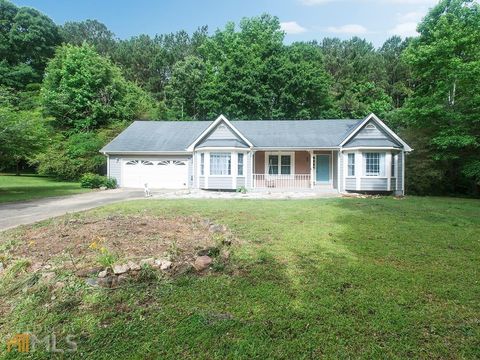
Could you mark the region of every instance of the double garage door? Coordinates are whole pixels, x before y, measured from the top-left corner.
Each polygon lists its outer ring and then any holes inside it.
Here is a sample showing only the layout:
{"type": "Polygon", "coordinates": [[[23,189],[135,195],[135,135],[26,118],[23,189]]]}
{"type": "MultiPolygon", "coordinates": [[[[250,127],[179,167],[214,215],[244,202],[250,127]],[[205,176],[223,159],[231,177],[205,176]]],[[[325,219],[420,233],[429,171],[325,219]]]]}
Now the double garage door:
{"type": "Polygon", "coordinates": [[[188,180],[188,167],[187,160],[170,160],[132,159],[122,160],[122,187],[142,188],[147,184],[149,188],[154,188],[177,189],[187,188],[188,180]]]}

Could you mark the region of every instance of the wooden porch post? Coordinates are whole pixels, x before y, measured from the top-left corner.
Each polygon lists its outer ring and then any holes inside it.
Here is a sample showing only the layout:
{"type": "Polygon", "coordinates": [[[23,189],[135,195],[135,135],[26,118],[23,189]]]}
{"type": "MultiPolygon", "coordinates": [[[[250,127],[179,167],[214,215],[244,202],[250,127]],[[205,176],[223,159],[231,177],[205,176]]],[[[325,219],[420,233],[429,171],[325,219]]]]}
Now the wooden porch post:
{"type": "Polygon", "coordinates": [[[314,186],[314,169],[313,165],[314,157],[313,159],[314,155],[313,150],[310,150],[310,187],[313,188],[314,186]]]}

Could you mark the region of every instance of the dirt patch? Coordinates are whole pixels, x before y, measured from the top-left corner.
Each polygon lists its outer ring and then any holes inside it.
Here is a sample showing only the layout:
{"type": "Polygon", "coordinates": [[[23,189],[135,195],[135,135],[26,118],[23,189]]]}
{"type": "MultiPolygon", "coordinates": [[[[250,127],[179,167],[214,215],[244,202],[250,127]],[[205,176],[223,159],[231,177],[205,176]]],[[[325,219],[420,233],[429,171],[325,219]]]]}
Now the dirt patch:
{"type": "Polygon", "coordinates": [[[216,245],[221,240],[232,237],[227,228],[221,225],[213,224],[207,219],[193,216],[161,217],[141,214],[137,216],[125,216],[117,215],[104,218],[59,219],[44,227],[29,227],[16,236],[14,249],[11,249],[11,255],[16,258],[26,258],[33,264],[46,264],[61,259],[63,263],[62,268],[80,268],[88,265],[97,264],[99,254],[103,251],[114,255],[119,259],[138,259],[167,256],[178,260],[187,261],[193,259],[198,251],[216,245]]]}

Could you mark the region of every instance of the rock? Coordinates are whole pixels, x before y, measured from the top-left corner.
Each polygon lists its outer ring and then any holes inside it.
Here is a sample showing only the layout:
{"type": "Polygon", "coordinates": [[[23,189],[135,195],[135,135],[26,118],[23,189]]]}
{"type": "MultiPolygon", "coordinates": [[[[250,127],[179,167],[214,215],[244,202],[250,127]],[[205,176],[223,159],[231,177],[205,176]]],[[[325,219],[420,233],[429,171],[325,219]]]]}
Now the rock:
{"type": "Polygon", "coordinates": [[[108,274],[107,270],[102,270],[104,271],[101,271],[98,275],[99,278],[105,278],[108,274]]]}
{"type": "Polygon", "coordinates": [[[226,238],[222,240],[222,244],[228,246],[230,246],[232,244],[232,240],[230,238],[226,238]]]}
{"type": "Polygon", "coordinates": [[[103,190],[107,190],[107,187],[106,186],[102,186],[98,189],[103,190]]]}
{"type": "Polygon", "coordinates": [[[143,259],[139,262],[141,267],[145,265],[154,266],[155,264],[155,259],[153,258],[146,258],[148,259],[143,259]]]}
{"type": "Polygon", "coordinates": [[[204,255],[206,256],[200,256],[196,258],[194,265],[195,269],[200,272],[206,269],[211,265],[212,261],[213,261],[211,257],[204,255]]]}
{"type": "Polygon", "coordinates": [[[138,264],[132,261],[130,261],[126,264],[129,266],[130,270],[136,271],[141,269],[141,266],[138,264]]]}
{"type": "Polygon", "coordinates": [[[92,286],[98,286],[99,284],[97,283],[97,279],[89,278],[88,277],[85,281],[87,285],[92,286]]]}
{"type": "Polygon", "coordinates": [[[130,268],[128,264],[122,264],[120,265],[116,265],[113,267],[113,271],[115,275],[118,275],[123,274],[129,271],[130,269],[130,268]]]}
{"type": "Polygon", "coordinates": [[[117,277],[117,283],[118,285],[122,285],[128,282],[129,278],[130,277],[126,274],[122,274],[117,277]]]}
{"type": "Polygon", "coordinates": [[[211,232],[216,233],[221,233],[225,232],[225,229],[223,225],[217,224],[212,224],[209,229],[211,232]]]}
{"type": "Polygon", "coordinates": [[[158,268],[162,268],[162,264],[170,262],[169,260],[165,259],[156,259],[154,262],[154,263],[153,267],[158,268]]]}
{"type": "Polygon", "coordinates": [[[46,282],[51,282],[55,277],[55,273],[53,272],[44,272],[46,273],[42,273],[42,280],[46,282]]]}
{"type": "Polygon", "coordinates": [[[165,271],[166,270],[170,269],[172,267],[172,263],[173,262],[166,260],[161,263],[160,269],[165,271]]]}
{"type": "Polygon", "coordinates": [[[4,269],[4,265],[1,261],[0,264],[0,274],[4,272],[5,268],[4,269]]]}

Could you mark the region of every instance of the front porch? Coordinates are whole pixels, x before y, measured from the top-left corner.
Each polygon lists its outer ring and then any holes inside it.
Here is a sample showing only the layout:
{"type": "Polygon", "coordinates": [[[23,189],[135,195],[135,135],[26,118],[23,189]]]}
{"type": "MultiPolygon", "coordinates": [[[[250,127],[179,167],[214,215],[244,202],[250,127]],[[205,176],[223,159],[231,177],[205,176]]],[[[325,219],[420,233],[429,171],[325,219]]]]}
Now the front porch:
{"type": "Polygon", "coordinates": [[[253,168],[253,189],[268,189],[272,190],[277,189],[304,189],[333,190],[338,188],[338,150],[302,150],[300,151],[257,151],[254,153],[253,168]]]}

